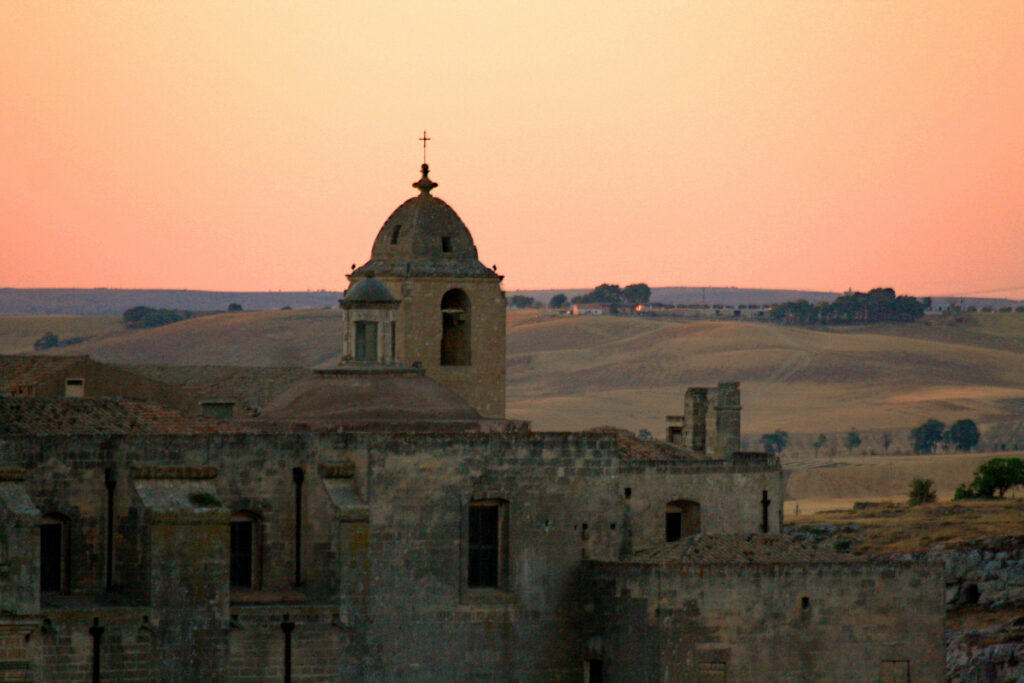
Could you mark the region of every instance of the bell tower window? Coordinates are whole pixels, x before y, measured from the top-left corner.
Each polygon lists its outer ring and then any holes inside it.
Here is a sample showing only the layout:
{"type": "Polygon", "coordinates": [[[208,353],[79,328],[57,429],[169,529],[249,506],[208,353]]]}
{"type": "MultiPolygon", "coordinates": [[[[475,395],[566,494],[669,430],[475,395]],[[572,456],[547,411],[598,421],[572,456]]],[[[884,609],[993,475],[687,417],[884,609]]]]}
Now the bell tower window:
{"type": "Polygon", "coordinates": [[[443,296],[441,304],[442,320],[441,365],[467,366],[471,364],[470,323],[470,302],[468,296],[461,289],[451,289],[443,296]]]}

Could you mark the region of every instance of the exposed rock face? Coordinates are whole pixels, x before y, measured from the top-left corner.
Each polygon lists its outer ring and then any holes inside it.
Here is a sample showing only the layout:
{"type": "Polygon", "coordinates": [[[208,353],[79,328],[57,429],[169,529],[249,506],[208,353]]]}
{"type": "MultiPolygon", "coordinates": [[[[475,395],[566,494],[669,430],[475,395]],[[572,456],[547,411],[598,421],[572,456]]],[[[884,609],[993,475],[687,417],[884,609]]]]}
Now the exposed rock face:
{"type": "Polygon", "coordinates": [[[1024,617],[1019,617],[1006,623],[983,629],[947,632],[946,671],[948,680],[954,683],[1024,682],[1024,617]]]}
{"type": "Polygon", "coordinates": [[[987,607],[1000,607],[1024,601],[1024,537],[1005,537],[988,539],[969,548],[948,549],[941,545],[935,547],[926,553],[912,553],[897,555],[894,559],[941,561],[945,567],[947,609],[968,605],[977,605],[987,607]]]}

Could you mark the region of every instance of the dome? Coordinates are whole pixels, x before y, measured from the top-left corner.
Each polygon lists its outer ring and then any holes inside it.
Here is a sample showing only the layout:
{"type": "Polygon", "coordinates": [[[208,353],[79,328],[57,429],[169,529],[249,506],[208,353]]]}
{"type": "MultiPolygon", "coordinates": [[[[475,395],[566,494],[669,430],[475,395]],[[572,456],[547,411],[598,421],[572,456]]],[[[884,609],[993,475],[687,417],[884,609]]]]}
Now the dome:
{"type": "Polygon", "coordinates": [[[416,371],[378,371],[373,372],[345,371],[320,372],[316,377],[295,383],[274,398],[262,411],[261,418],[273,421],[294,422],[333,428],[346,425],[387,422],[422,422],[460,420],[480,420],[480,415],[467,402],[450,389],[416,371]]]}
{"type": "Polygon", "coordinates": [[[409,275],[498,277],[480,262],[471,234],[454,210],[444,201],[429,194],[436,184],[428,178],[429,168],[425,163],[422,167],[423,178],[412,186],[420,190],[420,194],[406,201],[397,208],[386,221],[375,239],[370,261],[350,274],[356,277],[374,275],[403,277],[409,275]]]}
{"type": "Polygon", "coordinates": [[[385,284],[374,278],[370,277],[354,284],[346,291],[342,303],[343,307],[361,303],[398,303],[385,284]]]}

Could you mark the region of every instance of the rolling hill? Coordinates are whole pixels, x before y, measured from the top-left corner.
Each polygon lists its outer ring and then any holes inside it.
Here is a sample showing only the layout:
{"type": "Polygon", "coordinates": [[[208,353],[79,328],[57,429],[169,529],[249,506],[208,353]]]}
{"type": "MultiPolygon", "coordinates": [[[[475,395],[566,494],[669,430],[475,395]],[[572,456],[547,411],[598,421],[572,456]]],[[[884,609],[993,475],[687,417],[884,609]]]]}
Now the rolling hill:
{"type": "MultiPolygon", "coordinates": [[[[574,430],[609,424],[661,435],[666,414],[680,414],[685,387],[733,380],[742,382],[744,431],[755,443],[759,434],[781,428],[792,435],[793,450],[809,449],[810,438],[821,432],[836,433],[855,427],[865,433],[865,450],[876,447],[875,436],[888,429],[895,435],[892,450],[905,449],[906,430],[931,417],[950,422],[963,417],[997,425],[1013,439],[1024,424],[1024,314],[990,314],[907,325],[890,325],[822,330],[733,321],[686,321],[631,317],[549,317],[532,311],[510,313],[508,321],[508,416],[531,421],[540,430],[574,430]]],[[[340,313],[335,309],[245,312],[205,316],[154,329],[125,331],[117,318],[34,317],[0,318],[0,352],[32,352],[32,342],[45,332],[90,337],[82,343],[50,351],[65,354],[88,354],[101,361],[119,363],[313,366],[340,355],[340,313]]]]}

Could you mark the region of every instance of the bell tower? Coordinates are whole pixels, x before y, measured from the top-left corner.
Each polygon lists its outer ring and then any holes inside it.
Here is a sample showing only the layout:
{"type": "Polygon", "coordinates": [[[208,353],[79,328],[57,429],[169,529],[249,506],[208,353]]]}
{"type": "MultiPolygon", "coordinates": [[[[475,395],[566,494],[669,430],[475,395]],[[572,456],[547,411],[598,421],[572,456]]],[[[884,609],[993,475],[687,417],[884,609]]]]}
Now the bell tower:
{"type": "Polygon", "coordinates": [[[398,302],[394,336],[395,362],[424,368],[426,375],[451,388],[485,417],[505,418],[505,298],[500,286],[502,278],[479,261],[473,238],[461,219],[446,202],[430,194],[438,185],[429,178],[429,167],[425,162],[421,168],[421,178],[412,186],[420,192],[399,206],[386,221],[376,237],[369,261],[347,276],[353,285],[372,278],[384,284],[398,302]]]}

